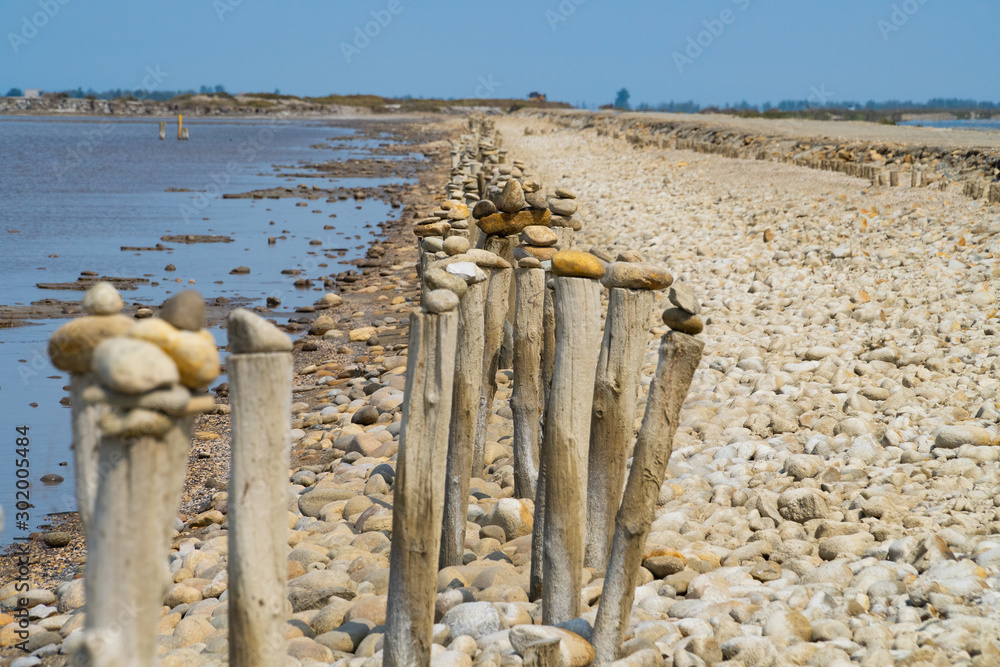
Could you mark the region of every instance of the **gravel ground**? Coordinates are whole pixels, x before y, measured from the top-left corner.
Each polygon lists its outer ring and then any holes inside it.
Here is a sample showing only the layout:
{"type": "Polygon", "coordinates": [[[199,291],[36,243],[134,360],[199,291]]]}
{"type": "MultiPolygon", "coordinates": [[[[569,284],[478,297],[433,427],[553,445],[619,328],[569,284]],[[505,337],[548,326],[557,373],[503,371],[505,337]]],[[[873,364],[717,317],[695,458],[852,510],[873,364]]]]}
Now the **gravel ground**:
{"type": "MultiPolygon", "coordinates": [[[[635,635],[649,638],[679,666],[738,660],[746,664],[1000,664],[1000,531],[997,409],[996,294],[999,212],[951,191],[904,187],[871,189],[866,181],[792,166],[656,149],[632,150],[626,143],[587,132],[561,131],[540,120],[498,122],[510,151],[525,160],[548,186],[569,186],[584,203],[577,245],[592,245],[609,253],[638,249],[648,260],[663,263],[701,299],[707,319],[705,356],[688,398],[647,553],[658,547],[677,553],[676,571],[638,590],[633,618],[635,635]]],[[[652,336],[643,373],[648,376],[656,359],[652,336]]],[[[826,133],[828,123],[794,130],[826,133]]]]}

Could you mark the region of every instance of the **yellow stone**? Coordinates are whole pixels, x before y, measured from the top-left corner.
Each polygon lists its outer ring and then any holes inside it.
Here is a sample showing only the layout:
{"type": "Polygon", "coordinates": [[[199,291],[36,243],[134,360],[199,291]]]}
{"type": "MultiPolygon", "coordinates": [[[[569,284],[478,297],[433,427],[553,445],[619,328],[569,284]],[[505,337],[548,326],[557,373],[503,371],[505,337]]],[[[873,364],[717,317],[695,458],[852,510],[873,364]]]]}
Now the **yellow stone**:
{"type": "Polygon", "coordinates": [[[352,342],[363,342],[368,340],[372,335],[376,333],[376,328],[369,326],[367,327],[363,327],[351,330],[349,334],[349,337],[352,342]]]}
{"type": "Polygon", "coordinates": [[[500,212],[484,217],[476,223],[485,234],[506,235],[519,234],[525,227],[535,225],[548,226],[551,221],[551,212],[547,209],[530,209],[512,213],[506,213],[500,212]]]}
{"type": "Polygon", "coordinates": [[[523,245],[517,247],[521,250],[540,261],[544,261],[551,260],[559,250],[553,247],[540,247],[523,245]]]}
{"type": "Polygon", "coordinates": [[[50,338],[48,352],[54,366],[64,371],[83,373],[90,371],[93,351],[100,342],[108,338],[124,335],[133,325],[133,320],[121,314],[114,315],[86,316],[70,321],[58,329],[50,338]]]}
{"type": "Polygon", "coordinates": [[[597,279],[603,278],[605,274],[605,264],[593,254],[586,252],[571,250],[563,250],[556,253],[552,258],[552,270],[557,276],[592,278],[597,279]]]}
{"type": "Polygon", "coordinates": [[[696,335],[702,332],[704,327],[703,320],[697,315],[691,314],[678,308],[670,308],[665,310],[662,316],[663,322],[672,330],[691,335],[696,335]]]}
{"type": "Polygon", "coordinates": [[[150,318],[135,324],[127,336],[147,341],[158,346],[171,357],[178,369],[182,385],[193,388],[203,387],[219,376],[220,366],[218,351],[211,333],[205,330],[199,331],[180,331],[161,318],[150,318]]]}
{"type": "Polygon", "coordinates": [[[438,222],[414,226],[414,233],[417,237],[421,238],[433,236],[438,236],[443,237],[452,228],[449,222],[438,222]]]}

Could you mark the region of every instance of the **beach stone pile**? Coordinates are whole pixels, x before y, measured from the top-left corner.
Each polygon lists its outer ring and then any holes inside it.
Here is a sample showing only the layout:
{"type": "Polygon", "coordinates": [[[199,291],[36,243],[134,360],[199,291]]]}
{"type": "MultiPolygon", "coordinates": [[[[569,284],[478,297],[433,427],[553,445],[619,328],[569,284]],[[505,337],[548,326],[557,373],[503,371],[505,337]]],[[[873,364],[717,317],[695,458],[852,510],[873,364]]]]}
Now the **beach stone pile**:
{"type": "Polygon", "coordinates": [[[122,300],[116,289],[108,283],[100,282],[89,290],[81,305],[86,315],[61,326],[49,340],[49,355],[56,368],[78,374],[93,373],[100,385],[88,390],[87,401],[106,403],[118,408],[100,419],[102,431],[129,437],[160,434],[170,427],[168,418],[199,412],[215,403],[211,398],[205,399],[199,394],[221,372],[218,351],[211,333],[205,330],[205,303],[196,291],[184,291],[167,300],[160,309],[159,317],[135,321],[120,314],[122,300]]]}

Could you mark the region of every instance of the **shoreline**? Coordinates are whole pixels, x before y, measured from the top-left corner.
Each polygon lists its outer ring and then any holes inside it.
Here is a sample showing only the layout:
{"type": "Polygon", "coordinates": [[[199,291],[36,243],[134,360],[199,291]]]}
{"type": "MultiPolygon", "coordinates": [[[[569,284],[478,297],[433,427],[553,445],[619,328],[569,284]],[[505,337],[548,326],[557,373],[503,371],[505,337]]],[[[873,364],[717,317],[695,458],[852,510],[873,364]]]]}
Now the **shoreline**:
{"type": "MultiPolygon", "coordinates": [[[[330,312],[345,313],[350,306],[355,313],[370,310],[371,306],[363,290],[378,277],[377,269],[392,266],[395,259],[417,254],[414,244],[408,243],[409,223],[416,215],[415,208],[426,209],[434,199],[422,192],[437,189],[445,159],[433,159],[431,152],[424,152],[428,159],[413,170],[410,176],[387,174],[395,178],[414,178],[418,182],[410,186],[395,185],[360,188],[337,188],[333,193],[364,191],[364,196],[383,198],[399,205],[397,218],[379,221],[368,240],[365,254],[347,262],[358,269],[357,279],[339,283],[337,290],[343,297],[345,304],[331,311],[317,309],[309,302],[282,304],[277,311],[261,312],[264,317],[281,317],[288,320],[277,325],[294,338],[294,365],[296,372],[327,357],[336,357],[349,366],[352,357],[365,356],[359,351],[349,354],[336,353],[334,343],[310,340],[308,325],[302,322],[330,312]]],[[[229,425],[227,413],[199,416],[193,433],[180,515],[195,514],[213,492],[226,487],[225,476],[221,473],[228,470],[229,425]]],[[[41,583],[45,588],[75,576],[85,559],[82,531],[75,510],[46,515],[40,526],[49,525],[51,529],[32,533],[37,538],[29,542],[32,561],[42,573],[41,583]],[[69,546],[55,549],[44,546],[40,539],[43,532],[70,532],[69,546]]],[[[370,158],[302,164],[297,177],[369,178],[374,176],[365,172],[370,164],[378,163],[380,154],[398,154],[442,150],[442,139],[433,135],[447,135],[448,124],[443,117],[421,125],[422,117],[413,117],[413,123],[394,127],[395,143],[372,149],[370,158]],[[331,163],[336,173],[330,173],[331,163]]],[[[42,321],[68,319],[78,314],[79,303],[59,301],[40,307],[34,304],[21,308],[32,311],[33,315],[23,315],[42,321]]],[[[231,297],[229,303],[217,305],[213,299],[207,299],[210,326],[220,324],[234,307],[252,305],[251,299],[231,297]]],[[[0,580],[7,580],[7,555],[13,544],[0,545],[0,580]]],[[[265,198],[269,193],[265,190],[223,194],[220,198],[265,198]]],[[[371,119],[359,117],[350,125],[369,138],[378,136],[363,122],[371,119]]],[[[229,407],[224,391],[217,399],[217,405],[229,407]]],[[[133,317],[137,307],[128,307],[122,312],[133,317]]],[[[9,307],[3,315],[6,319],[17,307],[9,307]]],[[[312,290],[300,294],[311,298],[312,290]]]]}

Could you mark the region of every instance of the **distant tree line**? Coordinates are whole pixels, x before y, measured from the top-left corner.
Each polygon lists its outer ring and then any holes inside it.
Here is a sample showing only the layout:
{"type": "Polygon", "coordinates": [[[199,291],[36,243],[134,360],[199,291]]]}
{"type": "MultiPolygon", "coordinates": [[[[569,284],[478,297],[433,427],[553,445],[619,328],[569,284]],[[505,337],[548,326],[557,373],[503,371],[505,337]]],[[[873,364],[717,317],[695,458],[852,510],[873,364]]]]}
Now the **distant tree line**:
{"type": "MultiPolygon", "coordinates": [[[[207,86],[202,84],[198,91],[192,90],[156,90],[136,89],[132,90],[119,88],[102,91],[97,91],[92,88],[85,90],[80,87],[63,91],[47,92],[45,95],[73,99],[127,99],[165,101],[181,95],[207,94],[212,95],[226,95],[224,85],[207,86]]],[[[24,95],[22,89],[15,87],[8,90],[6,97],[19,97],[24,95]]]]}
{"type": "MultiPolygon", "coordinates": [[[[693,101],[661,103],[655,106],[643,101],[634,108],[639,111],[654,111],[688,113],[697,113],[703,111],[743,111],[765,113],[773,110],[783,112],[800,112],[820,109],[833,110],[868,111],[902,111],[957,110],[961,111],[978,110],[1000,110],[1000,103],[996,102],[954,98],[933,98],[925,102],[916,102],[909,100],[894,100],[878,101],[870,100],[866,102],[850,101],[782,100],[777,105],[767,101],[759,105],[750,103],[745,100],[738,102],[726,102],[722,105],[702,105],[693,101]]],[[[628,109],[627,96],[622,97],[622,90],[616,98],[613,108],[628,109]]]]}

